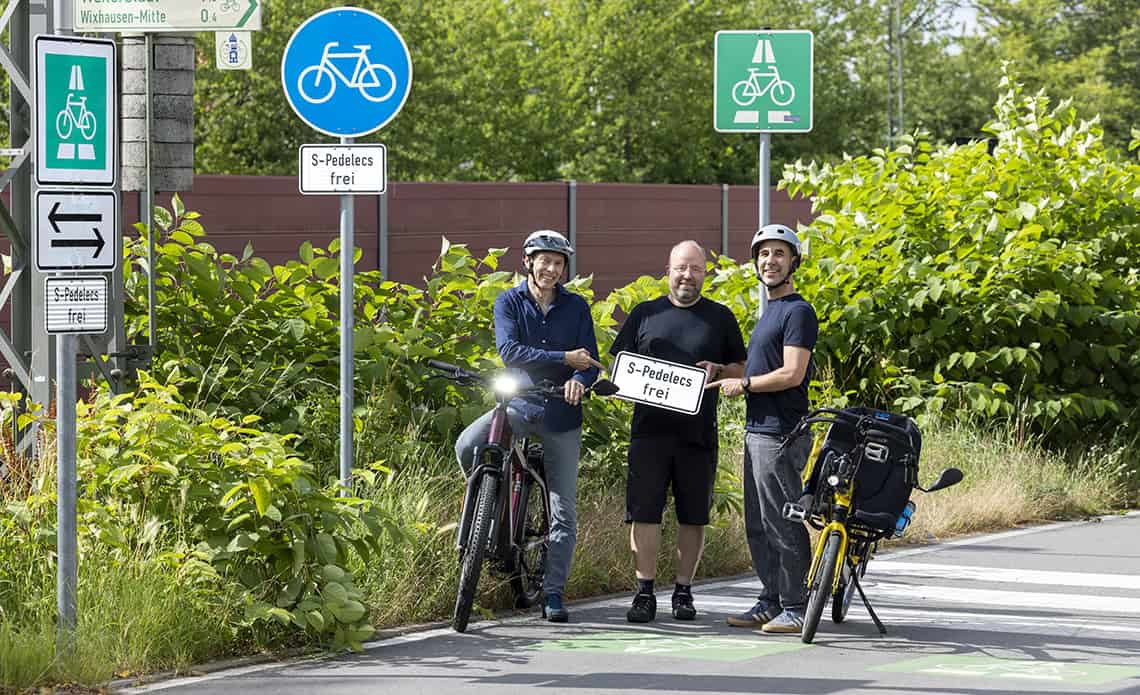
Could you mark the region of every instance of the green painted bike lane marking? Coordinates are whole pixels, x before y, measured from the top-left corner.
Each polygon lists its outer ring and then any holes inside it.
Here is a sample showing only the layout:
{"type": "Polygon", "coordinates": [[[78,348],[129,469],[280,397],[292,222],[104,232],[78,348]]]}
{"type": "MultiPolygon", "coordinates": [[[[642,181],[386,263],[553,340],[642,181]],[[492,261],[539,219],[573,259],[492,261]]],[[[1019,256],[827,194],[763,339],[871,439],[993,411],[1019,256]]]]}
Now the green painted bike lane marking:
{"type": "Polygon", "coordinates": [[[1018,660],[1004,659],[978,654],[958,654],[956,655],[930,656],[868,668],[869,671],[904,673],[915,673],[961,677],[983,677],[993,679],[1018,679],[1031,680],[1043,683],[1076,683],[1086,685],[1101,685],[1140,676],[1140,666],[1035,660],[1018,660]]]}
{"type": "Polygon", "coordinates": [[[769,638],[741,638],[664,635],[640,632],[597,632],[569,638],[545,641],[531,648],[542,651],[625,654],[636,655],[677,657],[721,661],[741,661],[764,656],[796,651],[810,646],[797,641],[776,641],[769,638]]]}

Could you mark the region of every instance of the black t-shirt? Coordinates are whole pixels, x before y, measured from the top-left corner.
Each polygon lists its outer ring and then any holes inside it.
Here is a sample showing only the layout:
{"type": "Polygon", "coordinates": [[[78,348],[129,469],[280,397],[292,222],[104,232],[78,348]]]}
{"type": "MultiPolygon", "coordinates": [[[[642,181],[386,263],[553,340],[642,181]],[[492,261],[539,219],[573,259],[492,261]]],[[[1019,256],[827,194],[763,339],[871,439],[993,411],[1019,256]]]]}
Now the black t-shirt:
{"type": "MultiPolygon", "coordinates": [[[[818,319],[812,306],[797,293],[770,301],[755,327],[749,341],[745,375],[752,376],[767,374],[783,366],[783,349],[786,345],[814,349],[818,336],[818,319]]],[[[787,434],[809,410],[808,387],[814,368],[813,361],[809,361],[809,365],[803,381],[799,386],[785,391],[747,394],[746,431],[776,436],[787,434]]]]}
{"type": "MultiPolygon", "coordinates": [[[[657,299],[640,303],[631,311],[610,349],[612,356],[623,351],[692,366],[703,360],[721,364],[743,362],[747,355],[739,326],[733,313],[725,306],[704,297],[689,307],[677,307],[664,295],[657,299]]],[[[635,405],[630,434],[633,438],[666,434],[678,436],[683,442],[714,449],[717,443],[716,415],[718,391],[714,389],[704,393],[700,412],[693,416],[639,403],[635,405]]]]}

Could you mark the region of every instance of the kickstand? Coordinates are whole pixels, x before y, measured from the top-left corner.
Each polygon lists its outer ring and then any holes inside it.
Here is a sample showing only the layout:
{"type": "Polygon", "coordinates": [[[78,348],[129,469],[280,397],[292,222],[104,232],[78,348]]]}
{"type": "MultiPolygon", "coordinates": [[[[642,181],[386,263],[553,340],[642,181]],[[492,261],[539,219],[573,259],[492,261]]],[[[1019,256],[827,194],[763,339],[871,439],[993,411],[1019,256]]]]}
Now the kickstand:
{"type": "Polygon", "coordinates": [[[888,632],[885,626],[875,613],[864,592],[859,581],[857,572],[852,571],[851,578],[870,616],[877,627],[881,635],[884,635],[888,632]]]}

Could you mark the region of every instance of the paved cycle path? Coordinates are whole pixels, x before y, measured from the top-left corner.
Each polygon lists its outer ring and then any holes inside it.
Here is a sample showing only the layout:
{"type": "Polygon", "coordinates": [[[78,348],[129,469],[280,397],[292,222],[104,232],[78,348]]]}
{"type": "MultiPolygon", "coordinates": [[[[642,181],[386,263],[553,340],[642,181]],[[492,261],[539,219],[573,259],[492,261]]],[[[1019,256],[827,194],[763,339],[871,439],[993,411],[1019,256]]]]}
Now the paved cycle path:
{"type": "Polygon", "coordinates": [[[813,645],[803,645],[797,635],[767,635],[725,625],[724,616],[752,606],[758,586],[753,580],[730,580],[694,587],[699,619],[690,623],[674,621],[668,611],[669,591],[658,593],[658,620],[647,625],[631,625],[624,618],[628,597],[571,606],[572,623],[562,626],[546,624],[533,614],[473,623],[465,635],[439,629],[371,643],[364,653],[283,664],[265,664],[165,682],[125,692],[208,693],[369,693],[402,694],[599,693],[636,692],[695,693],[853,694],[1140,693],[1140,513],[1026,529],[879,555],[869,567],[864,589],[889,631],[881,637],[856,596],[846,623],[834,625],[827,608],[813,645]]]}

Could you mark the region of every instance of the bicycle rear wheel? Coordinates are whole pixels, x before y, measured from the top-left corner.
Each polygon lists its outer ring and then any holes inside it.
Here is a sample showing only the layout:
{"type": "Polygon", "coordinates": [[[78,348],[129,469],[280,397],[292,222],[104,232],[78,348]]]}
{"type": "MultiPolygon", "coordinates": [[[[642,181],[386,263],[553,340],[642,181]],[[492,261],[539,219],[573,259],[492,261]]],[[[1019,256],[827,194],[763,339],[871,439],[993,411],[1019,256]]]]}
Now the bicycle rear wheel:
{"type": "Polygon", "coordinates": [[[520,510],[521,533],[515,536],[520,542],[510,578],[511,585],[517,608],[528,608],[536,604],[541,598],[549,547],[549,518],[544,498],[544,491],[537,481],[528,478],[523,484],[522,506],[520,510]]]}
{"type": "Polygon", "coordinates": [[[832,533],[826,540],[826,544],[810,590],[801,635],[801,641],[810,644],[814,638],[823,611],[831,594],[839,553],[841,538],[838,533],[832,533]]]}
{"type": "Polygon", "coordinates": [[[458,632],[464,632],[467,626],[483,564],[483,558],[489,542],[491,523],[495,516],[495,505],[498,489],[498,478],[489,474],[483,474],[472,520],[471,531],[462,557],[459,587],[452,622],[454,629],[458,632]]]}

